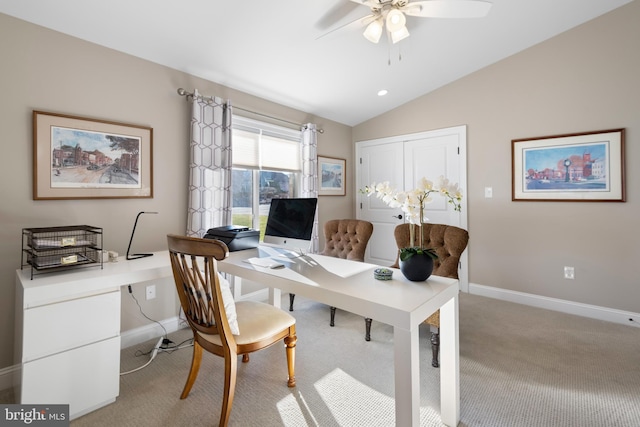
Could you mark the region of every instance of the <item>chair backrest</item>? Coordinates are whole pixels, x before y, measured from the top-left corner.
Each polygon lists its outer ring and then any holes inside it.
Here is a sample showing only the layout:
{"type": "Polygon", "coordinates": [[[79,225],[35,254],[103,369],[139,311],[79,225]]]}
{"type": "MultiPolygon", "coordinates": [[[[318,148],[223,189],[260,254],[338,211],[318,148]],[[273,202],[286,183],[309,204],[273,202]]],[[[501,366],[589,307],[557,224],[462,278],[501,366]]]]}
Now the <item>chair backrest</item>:
{"type": "Polygon", "coordinates": [[[325,245],[321,254],[351,260],[364,261],[365,251],[369,240],[373,232],[373,224],[367,221],[352,219],[328,220],[324,225],[325,245]]]}
{"type": "MultiPolygon", "coordinates": [[[[426,223],[422,225],[423,239],[423,246],[426,248],[434,248],[439,258],[434,261],[433,275],[445,277],[458,278],[458,266],[460,257],[467,246],[469,237],[467,230],[454,226],[439,224],[426,223]]],[[[395,229],[394,234],[398,248],[407,247],[410,245],[410,224],[400,224],[395,229]]],[[[396,261],[393,267],[398,268],[398,255],[396,261]]]]}
{"type": "Polygon", "coordinates": [[[206,334],[219,334],[224,347],[236,344],[230,329],[224,306],[217,269],[217,260],[221,260],[227,257],[229,253],[227,246],[223,242],[212,239],[204,239],[174,235],[168,235],[167,237],[172,269],[177,292],[184,312],[191,328],[206,334]]]}

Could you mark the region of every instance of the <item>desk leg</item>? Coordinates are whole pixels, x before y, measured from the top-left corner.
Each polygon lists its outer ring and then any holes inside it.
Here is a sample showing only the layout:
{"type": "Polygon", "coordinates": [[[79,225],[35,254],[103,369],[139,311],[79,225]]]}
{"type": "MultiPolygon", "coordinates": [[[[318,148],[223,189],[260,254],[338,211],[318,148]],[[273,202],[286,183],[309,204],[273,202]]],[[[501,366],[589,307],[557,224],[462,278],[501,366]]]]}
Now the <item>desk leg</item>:
{"type": "Polygon", "coordinates": [[[419,330],[416,324],[412,330],[407,330],[394,327],[394,345],[395,411],[396,427],[414,426],[415,427],[420,425],[420,381],[419,358],[419,330]]]}
{"type": "Polygon", "coordinates": [[[242,294],[242,278],[234,276],[227,274],[225,274],[225,275],[231,286],[233,290],[234,300],[237,301],[241,300],[242,294]]]}
{"type": "Polygon", "coordinates": [[[275,307],[277,308],[281,308],[281,290],[277,288],[271,288],[270,286],[269,291],[269,303],[275,307]]]}
{"type": "Polygon", "coordinates": [[[458,313],[459,315],[458,294],[456,296],[443,305],[440,309],[440,352],[441,394],[441,418],[444,424],[452,427],[457,426],[460,419],[460,383],[459,360],[459,334],[458,313]]]}

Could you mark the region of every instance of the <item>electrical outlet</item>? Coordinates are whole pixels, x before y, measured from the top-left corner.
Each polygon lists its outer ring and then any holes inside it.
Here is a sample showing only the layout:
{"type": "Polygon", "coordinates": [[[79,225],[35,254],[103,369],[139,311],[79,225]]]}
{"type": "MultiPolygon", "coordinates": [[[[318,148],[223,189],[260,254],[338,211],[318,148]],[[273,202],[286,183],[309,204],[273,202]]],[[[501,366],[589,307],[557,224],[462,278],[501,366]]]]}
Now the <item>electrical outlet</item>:
{"type": "Polygon", "coordinates": [[[150,285],[146,287],[146,300],[156,299],[156,286],[154,285],[150,285]]]}
{"type": "Polygon", "coordinates": [[[485,190],[485,198],[492,198],[493,194],[492,187],[485,187],[484,192],[485,190]]]}
{"type": "Polygon", "coordinates": [[[564,268],[564,278],[567,279],[575,279],[575,272],[574,267],[566,266],[564,268]]]}

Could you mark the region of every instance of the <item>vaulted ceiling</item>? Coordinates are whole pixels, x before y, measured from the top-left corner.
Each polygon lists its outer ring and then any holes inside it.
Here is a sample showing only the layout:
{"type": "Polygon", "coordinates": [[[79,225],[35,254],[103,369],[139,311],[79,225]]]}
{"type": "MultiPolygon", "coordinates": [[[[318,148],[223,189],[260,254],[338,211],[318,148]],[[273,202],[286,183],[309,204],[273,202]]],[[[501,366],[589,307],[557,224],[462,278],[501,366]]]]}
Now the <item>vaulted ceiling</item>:
{"type": "Polygon", "coordinates": [[[633,0],[489,0],[493,5],[485,18],[451,19],[407,17],[407,26],[411,36],[394,45],[384,38],[376,45],[361,36],[365,27],[347,24],[370,13],[369,8],[348,0],[284,0],[272,1],[250,0],[0,0],[0,12],[200,77],[268,100],[352,126],[372,118],[482,68],[628,3],[633,0]],[[389,92],[381,98],[376,93],[383,88],[389,92]]]}

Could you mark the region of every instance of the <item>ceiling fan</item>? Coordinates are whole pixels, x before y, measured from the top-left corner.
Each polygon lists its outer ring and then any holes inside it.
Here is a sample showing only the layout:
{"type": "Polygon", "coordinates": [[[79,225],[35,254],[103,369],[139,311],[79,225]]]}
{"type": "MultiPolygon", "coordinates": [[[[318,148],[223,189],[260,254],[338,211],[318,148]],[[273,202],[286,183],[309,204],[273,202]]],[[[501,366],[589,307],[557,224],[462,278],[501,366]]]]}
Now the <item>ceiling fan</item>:
{"type": "Polygon", "coordinates": [[[366,39],[374,43],[378,43],[386,26],[387,33],[392,43],[397,43],[410,35],[406,25],[406,16],[441,18],[477,18],[486,16],[492,6],[491,2],[483,0],[429,0],[421,1],[399,0],[350,0],[350,1],[370,8],[370,14],[330,31],[328,34],[348,26],[366,26],[363,34],[366,39]]]}

